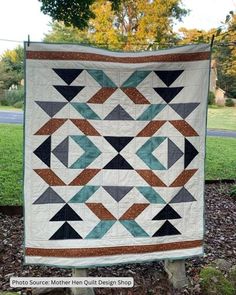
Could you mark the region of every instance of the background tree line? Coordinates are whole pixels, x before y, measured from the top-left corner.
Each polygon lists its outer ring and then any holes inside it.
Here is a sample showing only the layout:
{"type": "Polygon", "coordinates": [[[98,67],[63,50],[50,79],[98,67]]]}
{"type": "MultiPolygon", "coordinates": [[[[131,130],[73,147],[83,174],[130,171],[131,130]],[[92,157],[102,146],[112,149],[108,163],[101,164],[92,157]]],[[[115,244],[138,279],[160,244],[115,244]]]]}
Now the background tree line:
{"type": "MultiPolygon", "coordinates": [[[[215,34],[215,45],[213,49],[213,58],[217,61],[218,81],[218,86],[226,91],[227,96],[236,98],[236,15],[231,11],[220,28],[214,28],[208,31],[182,28],[177,32],[173,32],[173,25],[189,13],[187,9],[183,8],[180,0],[170,0],[166,1],[158,0],[149,1],[145,0],[113,0],[109,1],[101,0],[71,0],[67,1],[61,0],[40,0],[42,3],[41,10],[52,17],[53,21],[50,25],[51,29],[49,33],[45,35],[44,41],[51,42],[65,42],[80,43],[112,50],[154,50],[173,46],[205,42],[210,43],[213,34],[215,34]]],[[[19,85],[23,77],[23,48],[19,46],[15,49],[6,51],[2,56],[0,62],[0,94],[3,89],[7,89],[13,84],[19,85]]]]}

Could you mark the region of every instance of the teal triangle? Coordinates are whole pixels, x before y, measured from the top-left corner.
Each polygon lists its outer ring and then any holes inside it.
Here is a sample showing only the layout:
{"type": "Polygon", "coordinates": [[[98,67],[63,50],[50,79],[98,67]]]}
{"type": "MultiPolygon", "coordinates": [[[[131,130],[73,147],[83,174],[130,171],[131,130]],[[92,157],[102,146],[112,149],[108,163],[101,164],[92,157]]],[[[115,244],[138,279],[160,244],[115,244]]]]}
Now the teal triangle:
{"type": "Polygon", "coordinates": [[[87,136],[83,135],[71,135],[73,136],[69,136],[84,150],[84,154],[71,165],[70,168],[75,169],[83,169],[85,168],[93,162],[101,153],[101,152],[93,143],[87,136]]]}
{"type": "Polygon", "coordinates": [[[74,104],[72,101],[71,105],[86,119],[93,120],[101,120],[101,119],[91,108],[87,103],[79,103],[75,102],[74,104]]]}
{"type": "Polygon", "coordinates": [[[145,111],[139,116],[137,120],[142,121],[150,121],[152,120],[165,108],[166,104],[153,104],[149,105],[145,111]]]}
{"type": "Polygon", "coordinates": [[[151,187],[145,186],[141,187],[136,187],[139,192],[151,203],[156,204],[166,204],[165,200],[151,187]]]}
{"type": "Polygon", "coordinates": [[[120,223],[135,237],[147,237],[149,236],[139,224],[134,220],[120,220],[120,223]]]}
{"type": "Polygon", "coordinates": [[[70,199],[69,203],[85,203],[99,188],[99,186],[84,186],[79,192],[75,194],[71,200],[70,199]]]}
{"type": "Polygon", "coordinates": [[[150,71],[136,71],[134,72],[133,72],[127,80],[123,83],[121,87],[125,87],[127,88],[132,87],[136,87],[152,72],[150,71]]]}
{"type": "Polygon", "coordinates": [[[166,170],[166,168],[160,162],[152,153],[166,138],[167,137],[153,137],[149,139],[138,149],[138,150],[136,153],[139,157],[150,169],[155,170],[166,170]]]}
{"type": "Polygon", "coordinates": [[[116,221],[117,220],[101,220],[90,232],[85,238],[86,239],[100,239],[106,234],[116,221]]]}
{"type": "Polygon", "coordinates": [[[97,70],[91,69],[92,70],[87,70],[88,73],[103,87],[117,87],[113,81],[104,73],[105,72],[101,70],[97,70]]]}

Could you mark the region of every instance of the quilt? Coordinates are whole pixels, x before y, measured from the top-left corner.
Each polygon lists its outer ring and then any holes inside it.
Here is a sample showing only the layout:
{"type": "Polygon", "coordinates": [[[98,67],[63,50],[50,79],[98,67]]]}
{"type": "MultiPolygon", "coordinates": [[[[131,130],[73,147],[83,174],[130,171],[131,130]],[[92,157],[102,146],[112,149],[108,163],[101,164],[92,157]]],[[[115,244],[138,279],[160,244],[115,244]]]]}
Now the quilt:
{"type": "Polygon", "coordinates": [[[116,52],[76,45],[63,44],[25,43],[26,66],[25,85],[26,90],[25,111],[24,193],[25,229],[25,263],[81,268],[102,265],[148,261],[162,259],[179,259],[203,254],[204,216],[204,172],[206,117],[209,78],[210,46],[205,44],[192,45],[157,51],[126,53],[116,52]]]}

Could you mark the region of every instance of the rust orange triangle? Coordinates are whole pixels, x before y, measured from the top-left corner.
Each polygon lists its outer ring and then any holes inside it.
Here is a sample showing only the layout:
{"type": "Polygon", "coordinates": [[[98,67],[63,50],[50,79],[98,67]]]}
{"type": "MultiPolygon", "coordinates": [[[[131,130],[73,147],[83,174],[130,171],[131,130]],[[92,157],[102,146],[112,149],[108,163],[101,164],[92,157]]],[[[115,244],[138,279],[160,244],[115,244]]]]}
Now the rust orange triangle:
{"type": "Polygon", "coordinates": [[[170,186],[171,187],[181,187],[185,185],[196,172],[199,169],[188,169],[190,170],[185,170],[181,172],[181,173],[174,181],[170,186]]]}
{"type": "Polygon", "coordinates": [[[45,182],[51,186],[65,186],[66,184],[50,169],[34,169],[34,170],[45,182]]]}
{"type": "Polygon", "coordinates": [[[183,135],[187,137],[188,135],[188,137],[193,136],[199,136],[197,132],[184,120],[170,120],[169,122],[183,135]]]}
{"type": "Polygon", "coordinates": [[[100,136],[100,134],[98,132],[87,120],[83,119],[71,119],[71,120],[75,126],[79,128],[85,135],[96,136],[100,136]]]}
{"type": "Polygon", "coordinates": [[[121,88],[122,91],[136,104],[150,104],[150,102],[135,88],[121,88]]]}
{"type": "Polygon", "coordinates": [[[137,173],[150,185],[156,187],[166,187],[165,183],[163,183],[161,179],[157,176],[150,170],[136,170],[137,173]]]}
{"type": "Polygon", "coordinates": [[[74,186],[82,186],[88,183],[101,169],[86,169],[82,171],[69,185],[74,186]]]}
{"type": "Polygon", "coordinates": [[[102,104],[115,92],[117,88],[113,87],[103,87],[88,100],[88,103],[101,104],[102,104]]]}
{"type": "Polygon", "coordinates": [[[138,134],[137,137],[149,137],[153,136],[154,133],[163,126],[166,122],[165,120],[159,120],[157,121],[152,121],[147,124],[138,134]]]}
{"type": "Polygon", "coordinates": [[[67,120],[68,119],[60,119],[52,118],[37,131],[34,135],[50,135],[52,134],[64,124],[67,120]]]}
{"type": "Polygon", "coordinates": [[[104,220],[116,220],[116,218],[104,207],[102,203],[86,203],[86,204],[88,207],[99,219],[104,220]]]}
{"type": "Polygon", "coordinates": [[[123,220],[133,220],[142,213],[144,209],[148,206],[150,205],[148,203],[144,203],[142,204],[134,204],[118,219],[123,220]]]}

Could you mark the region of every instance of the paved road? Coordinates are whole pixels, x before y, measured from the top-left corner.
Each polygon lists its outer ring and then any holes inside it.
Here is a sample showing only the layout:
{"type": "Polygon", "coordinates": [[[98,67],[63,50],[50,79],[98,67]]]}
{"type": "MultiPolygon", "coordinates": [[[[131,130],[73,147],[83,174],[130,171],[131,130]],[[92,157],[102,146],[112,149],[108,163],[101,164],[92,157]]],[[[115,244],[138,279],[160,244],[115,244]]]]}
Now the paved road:
{"type": "Polygon", "coordinates": [[[19,111],[0,111],[0,123],[10,123],[19,124],[23,124],[23,112],[19,111]]]}
{"type": "MultiPolygon", "coordinates": [[[[19,111],[18,112],[8,111],[0,111],[0,123],[9,123],[22,124],[23,122],[23,112],[19,111]]],[[[215,130],[208,130],[207,132],[207,136],[227,137],[231,137],[236,138],[236,131],[215,130]]]]}
{"type": "Polygon", "coordinates": [[[208,128],[207,132],[207,136],[223,137],[231,137],[236,138],[236,131],[232,131],[218,130],[209,130],[208,128]]]}

